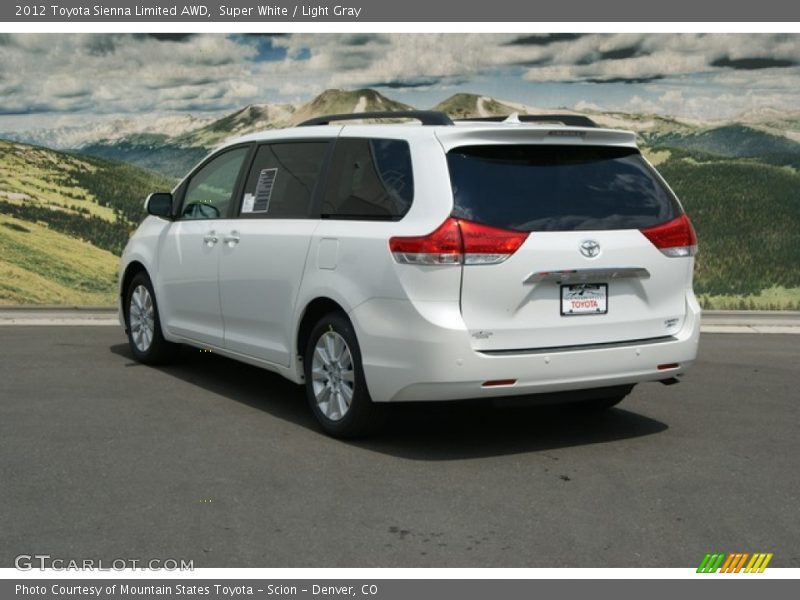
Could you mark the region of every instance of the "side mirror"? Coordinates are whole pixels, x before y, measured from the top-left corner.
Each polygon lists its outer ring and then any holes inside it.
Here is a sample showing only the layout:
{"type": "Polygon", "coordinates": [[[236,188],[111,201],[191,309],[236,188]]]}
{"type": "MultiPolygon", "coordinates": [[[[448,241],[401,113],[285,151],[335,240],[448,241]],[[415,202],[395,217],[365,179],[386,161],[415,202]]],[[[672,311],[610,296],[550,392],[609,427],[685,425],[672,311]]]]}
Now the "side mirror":
{"type": "Polygon", "coordinates": [[[167,192],[157,192],[149,195],[145,202],[145,208],[148,214],[167,219],[171,219],[173,215],[173,197],[171,193],[167,192]]]}

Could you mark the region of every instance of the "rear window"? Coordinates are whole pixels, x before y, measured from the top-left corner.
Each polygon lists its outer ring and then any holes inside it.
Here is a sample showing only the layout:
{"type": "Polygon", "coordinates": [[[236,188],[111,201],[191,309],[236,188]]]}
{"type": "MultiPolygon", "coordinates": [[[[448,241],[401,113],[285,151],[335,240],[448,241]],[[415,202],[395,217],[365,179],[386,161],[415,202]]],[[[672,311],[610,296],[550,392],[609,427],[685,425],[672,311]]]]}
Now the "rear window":
{"type": "Polygon", "coordinates": [[[644,228],[668,221],[682,214],[677,201],[635,149],[603,147],[524,145],[487,145],[455,148],[448,153],[448,161],[455,202],[454,216],[493,226],[524,231],[602,230],[644,228]]]}

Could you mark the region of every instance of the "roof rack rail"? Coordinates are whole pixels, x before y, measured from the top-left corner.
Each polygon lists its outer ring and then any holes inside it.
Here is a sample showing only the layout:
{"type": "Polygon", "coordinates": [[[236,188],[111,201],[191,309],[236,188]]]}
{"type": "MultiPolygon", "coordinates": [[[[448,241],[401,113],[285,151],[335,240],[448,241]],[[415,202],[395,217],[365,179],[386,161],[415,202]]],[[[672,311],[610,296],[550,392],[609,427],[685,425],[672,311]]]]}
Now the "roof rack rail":
{"type": "Polygon", "coordinates": [[[366,112],[346,114],[338,114],[316,117],[297,124],[297,127],[321,125],[327,125],[334,121],[356,120],[369,119],[392,119],[403,118],[419,120],[424,125],[453,125],[453,122],[447,114],[437,111],[415,110],[407,111],[392,111],[366,112]]]}
{"type": "MultiPolygon", "coordinates": [[[[543,115],[518,115],[519,122],[541,122],[545,123],[550,122],[560,123],[567,126],[584,127],[598,127],[598,124],[590,118],[582,115],[576,115],[547,114],[543,115]]],[[[461,118],[456,120],[462,122],[504,122],[509,116],[491,116],[489,117],[461,118]]]]}

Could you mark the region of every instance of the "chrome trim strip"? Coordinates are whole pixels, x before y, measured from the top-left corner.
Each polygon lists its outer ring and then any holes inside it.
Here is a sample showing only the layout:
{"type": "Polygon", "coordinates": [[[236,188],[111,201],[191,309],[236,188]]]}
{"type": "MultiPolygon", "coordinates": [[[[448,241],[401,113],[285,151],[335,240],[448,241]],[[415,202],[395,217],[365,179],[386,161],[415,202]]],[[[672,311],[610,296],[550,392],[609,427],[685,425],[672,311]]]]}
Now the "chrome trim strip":
{"type": "Polygon", "coordinates": [[[675,336],[660,336],[662,337],[649,338],[617,342],[600,343],[577,345],[522,349],[500,350],[477,350],[478,353],[490,356],[501,356],[538,354],[600,349],[619,348],[643,345],[657,344],[678,341],[675,336]]]}
{"type": "Polygon", "coordinates": [[[564,283],[578,283],[596,280],[608,280],[624,278],[634,278],[647,279],[651,276],[649,272],[646,268],[638,267],[609,267],[605,268],[567,269],[534,272],[529,275],[523,280],[523,284],[536,284],[542,281],[554,281],[564,283]]]}

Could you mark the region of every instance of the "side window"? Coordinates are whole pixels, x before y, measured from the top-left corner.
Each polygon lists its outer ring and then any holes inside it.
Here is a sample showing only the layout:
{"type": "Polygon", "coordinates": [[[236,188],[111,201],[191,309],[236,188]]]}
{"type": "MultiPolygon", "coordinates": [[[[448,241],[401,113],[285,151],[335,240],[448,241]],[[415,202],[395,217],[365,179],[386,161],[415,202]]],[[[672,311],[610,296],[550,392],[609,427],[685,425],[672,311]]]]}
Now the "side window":
{"type": "Polygon", "coordinates": [[[322,207],[322,216],[330,218],[373,219],[398,219],[405,215],[413,202],[414,186],[409,145],[405,141],[385,139],[354,139],[340,138],[336,143],[331,169],[331,181],[327,187],[322,207]]]}
{"type": "Polygon", "coordinates": [[[329,141],[322,142],[291,142],[263,145],[259,147],[245,185],[240,214],[242,217],[271,218],[309,218],[311,211],[314,191],[320,176],[328,148],[329,141]]]}
{"type": "Polygon", "coordinates": [[[181,219],[187,220],[224,218],[228,216],[228,212],[243,162],[249,150],[246,146],[225,152],[214,158],[193,175],[190,180],[185,193],[181,215],[181,219]]]}

